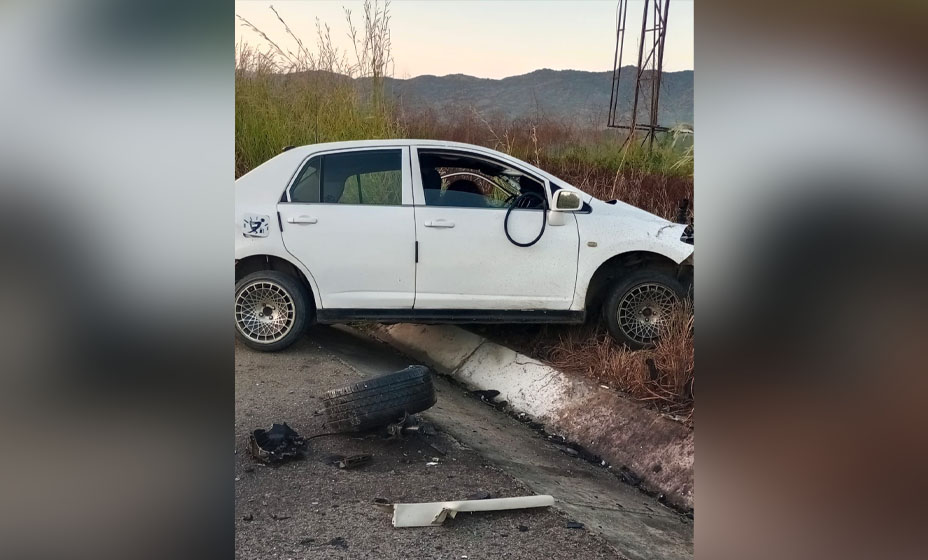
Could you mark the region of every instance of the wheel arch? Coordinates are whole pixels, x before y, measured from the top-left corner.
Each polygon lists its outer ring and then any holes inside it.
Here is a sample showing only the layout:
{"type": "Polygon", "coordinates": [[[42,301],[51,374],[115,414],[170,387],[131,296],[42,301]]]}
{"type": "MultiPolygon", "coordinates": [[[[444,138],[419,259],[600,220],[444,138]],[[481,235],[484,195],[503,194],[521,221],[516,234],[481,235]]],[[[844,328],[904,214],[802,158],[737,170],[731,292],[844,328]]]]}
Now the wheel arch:
{"type": "Polygon", "coordinates": [[[296,263],[280,256],[269,254],[255,254],[235,260],[235,282],[251,273],[263,270],[274,270],[295,277],[306,287],[311,299],[311,303],[315,309],[319,307],[319,294],[311,275],[306,272],[296,263]]]}
{"type": "Polygon", "coordinates": [[[628,272],[650,267],[662,270],[674,276],[686,285],[692,281],[691,267],[684,262],[679,264],[669,257],[659,253],[648,251],[631,251],[615,255],[601,263],[591,276],[587,286],[586,292],[583,296],[588,318],[595,315],[594,310],[599,309],[606,295],[609,286],[617,279],[628,272]]]}

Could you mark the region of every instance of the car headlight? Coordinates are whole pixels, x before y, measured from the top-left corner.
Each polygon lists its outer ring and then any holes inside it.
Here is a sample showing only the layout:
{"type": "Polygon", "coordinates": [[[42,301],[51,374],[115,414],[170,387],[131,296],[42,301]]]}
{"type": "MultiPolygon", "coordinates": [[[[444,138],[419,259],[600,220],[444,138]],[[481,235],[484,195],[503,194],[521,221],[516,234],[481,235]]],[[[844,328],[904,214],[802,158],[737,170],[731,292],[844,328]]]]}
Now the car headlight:
{"type": "Polygon", "coordinates": [[[693,224],[689,224],[682,232],[680,240],[688,244],[694,245],[694,228],[693,224]]]}

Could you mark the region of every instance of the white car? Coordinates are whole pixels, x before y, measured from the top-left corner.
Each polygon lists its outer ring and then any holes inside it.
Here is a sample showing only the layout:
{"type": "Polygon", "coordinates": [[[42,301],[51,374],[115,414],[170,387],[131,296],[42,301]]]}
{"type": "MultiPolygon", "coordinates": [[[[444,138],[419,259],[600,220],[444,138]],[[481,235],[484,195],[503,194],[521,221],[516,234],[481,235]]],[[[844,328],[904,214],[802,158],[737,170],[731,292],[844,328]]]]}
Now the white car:
{"type": "Polygon", "coordinates": [[[613,337],[634,349],[653,345],[672,307],[686,294],[692,282],[693,251],[692,226],[674,223],[619,201],[603,202],[536,167],[502,153],[474,145],[430,140],[380,140],[330,143],[290,148],[239,178],[235,185],[235,322],[238,335],[253,349],[276,351],[291,345],[311,322],[330,324],[361,320],[388,323],[580,323],[600,313],[613,337]]]}

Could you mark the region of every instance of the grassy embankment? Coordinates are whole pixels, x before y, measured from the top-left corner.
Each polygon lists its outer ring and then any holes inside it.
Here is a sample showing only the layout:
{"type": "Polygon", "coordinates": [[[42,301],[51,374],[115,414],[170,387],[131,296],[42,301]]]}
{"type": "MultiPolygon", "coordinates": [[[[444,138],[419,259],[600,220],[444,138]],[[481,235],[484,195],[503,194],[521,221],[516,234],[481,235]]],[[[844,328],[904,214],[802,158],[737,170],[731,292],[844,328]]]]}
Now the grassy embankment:
{"type": "MultiPolygon", "coordinates": [[[[650,153],[636,142],[623,147],[624,133],[614,130],[591,130],[555,120],[508,120],[497,115],[484,115],[466,107],[449,108],[440,116],[433,110],[410,112],[384,96],[383,81],[391,65],[388,6],[366,3],[360,19],[346,13],[355,47],[349,54],[334,48],[327,25],[317,24],[316,47],[311,49],[281,19],[282,35],[293,47],[285,48],[243,19],[239,22],[265,38],[269,46],[262,50],[242,43],[236,51],[235,170],[236,178],[280,152],[284,146],[344,140],[392,138],[422,138],[452,140],[487,146],[523,159],[604,200],[616,198],[671,219],[681,198],[692,199],[693,150],[674,134],[661,135],[650,153]]],[[[492,327],[484,332],[566,370],[578,372],[664,410],[691,417],[693,406],[693,315],[685,310],[674,322],[671,334],[653,351],[630,352],[615,345],[601,327],[492,327]]]]}

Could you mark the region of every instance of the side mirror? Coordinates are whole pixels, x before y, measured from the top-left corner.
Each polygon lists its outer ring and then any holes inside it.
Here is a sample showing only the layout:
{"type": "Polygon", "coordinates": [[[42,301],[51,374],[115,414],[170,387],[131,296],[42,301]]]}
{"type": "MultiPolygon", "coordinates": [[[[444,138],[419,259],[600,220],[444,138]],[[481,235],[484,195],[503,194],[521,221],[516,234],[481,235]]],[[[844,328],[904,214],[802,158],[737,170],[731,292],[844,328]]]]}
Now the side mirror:
{"type": "Polygon", "coordinates": [[[555,210],[567,212],[580,210],[583,206],[583,202],[578,193],[564,189],[561,189],[557,191],[555,199],[555,210]]]}

